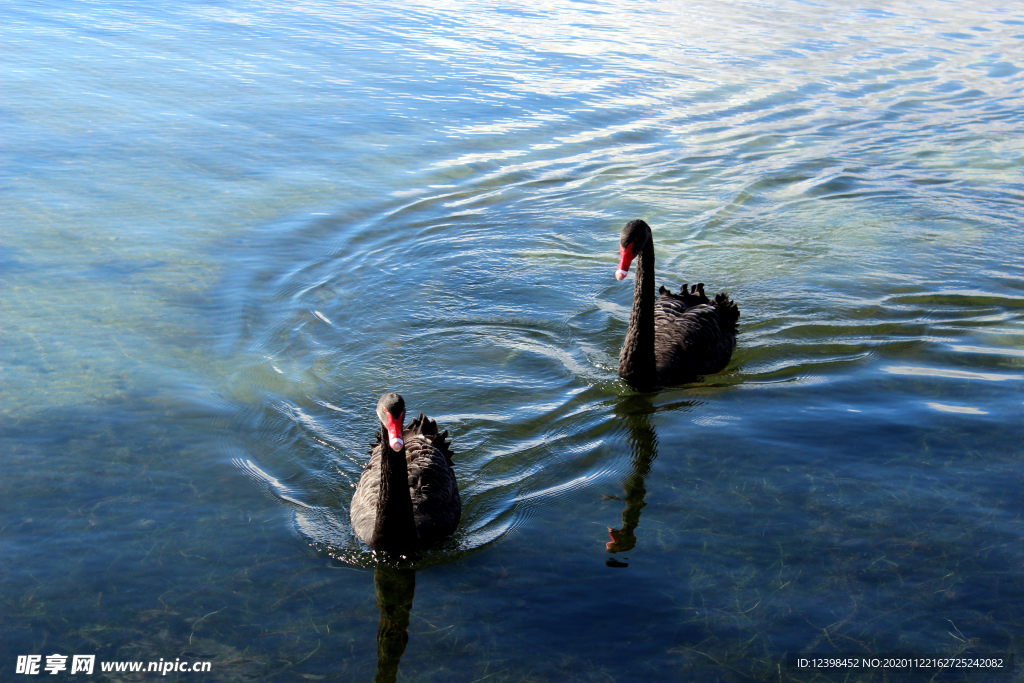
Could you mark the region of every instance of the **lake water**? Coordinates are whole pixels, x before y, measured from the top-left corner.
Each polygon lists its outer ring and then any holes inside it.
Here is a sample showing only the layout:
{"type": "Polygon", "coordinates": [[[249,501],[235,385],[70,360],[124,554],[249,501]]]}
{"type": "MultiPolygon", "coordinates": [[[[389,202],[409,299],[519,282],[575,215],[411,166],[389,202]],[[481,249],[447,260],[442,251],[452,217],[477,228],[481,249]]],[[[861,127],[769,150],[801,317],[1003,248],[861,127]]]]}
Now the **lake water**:
{"type": "MultiPolygon", "coordinates": [[[[143,3],[55,0],[0,8],[2,231],[0,235],[0,548],[0,680],[35,680],[15,673],[18,656],[96,655],[96,679],[149,682],[157,673],[100,672],[100,661],[210,661],[210,672],[160,675],[176,681],[575,681],[910,680],[894,673],[788,671],[785,653],[1024,654],[1024,264],[1024,6],[978,2],[683,2],[423,3],[403,7],[355,1],[143,3]],[[465,512],[457,535],[407,569],[379,569],[348,528],[348,504],[376,424],[373,406],[390,389],[451,431],[465,512]],[[741,307],[739,344],[727,370],[693,384],[640,395],[615,377],[633,286],[615,281],[618,231],[633,217],[653,226],[660,285],[705,282],[709,291],[727,290],[741,307]]],[[[991,671],[958,671],[952,680],[993,681],[991,671]]]]}

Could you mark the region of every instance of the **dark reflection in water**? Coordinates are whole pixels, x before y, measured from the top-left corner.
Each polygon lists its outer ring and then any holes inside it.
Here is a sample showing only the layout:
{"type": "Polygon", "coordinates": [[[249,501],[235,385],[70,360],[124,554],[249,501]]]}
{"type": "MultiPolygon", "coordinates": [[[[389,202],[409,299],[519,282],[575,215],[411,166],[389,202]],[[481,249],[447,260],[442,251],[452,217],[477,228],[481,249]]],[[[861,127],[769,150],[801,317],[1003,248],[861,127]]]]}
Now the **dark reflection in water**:
{"type": "Polygon", "coordinates": [[[377,634],[377,667],[375,683],[392,683],[397,680],[399,664],[408,642],[408,628],[415,590],[415,569],[379,566],[375,569],[374,578],[377,606],[380,612],[377,634]]]}
{"type": "MultiPolygon", "coordinates": [[[[631,452],[631,474],[623,481],[625,507],[622,512],[622,526],[618,529],[608,528],[610,539],[606,544],[608,553],[622,553],[633,549],[636,544],[635,530],[639,524],[642,509],[646,506],[646,479],[658,454],[658,438],[650,419],[655,409],[648,395],[632,395],[622,400],[615,408],[615,414],[624,421],[628,431],[628,441],[631,452]]],[[[624,567],[629,565],[614,558],[608,558],[605,563],[611,567],[624,567]]]]}

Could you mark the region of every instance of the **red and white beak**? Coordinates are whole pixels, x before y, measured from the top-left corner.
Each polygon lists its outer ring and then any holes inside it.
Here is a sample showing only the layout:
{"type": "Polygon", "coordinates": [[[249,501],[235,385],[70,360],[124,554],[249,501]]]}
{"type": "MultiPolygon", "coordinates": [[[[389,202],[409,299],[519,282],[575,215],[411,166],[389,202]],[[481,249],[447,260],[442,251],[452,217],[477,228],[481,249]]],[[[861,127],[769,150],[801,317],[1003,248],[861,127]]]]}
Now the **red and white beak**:
{"type": "Polygon", "coordinates": [[[386,413],[387,422],[385,426],[388,434],[389,442],[391,449],[395,451],[399,451],[404,447],[403,434],[404,411],[397,419],[389,413],[386,413]]]}
{"type": "Polygon", "coordinates": [[[634,258],[633,247],[632,243],[625,246],[620,245],[620,261],[619,266],[615,273],[616,280],[622,281],[627,275],[632,261],[634,258]]]}

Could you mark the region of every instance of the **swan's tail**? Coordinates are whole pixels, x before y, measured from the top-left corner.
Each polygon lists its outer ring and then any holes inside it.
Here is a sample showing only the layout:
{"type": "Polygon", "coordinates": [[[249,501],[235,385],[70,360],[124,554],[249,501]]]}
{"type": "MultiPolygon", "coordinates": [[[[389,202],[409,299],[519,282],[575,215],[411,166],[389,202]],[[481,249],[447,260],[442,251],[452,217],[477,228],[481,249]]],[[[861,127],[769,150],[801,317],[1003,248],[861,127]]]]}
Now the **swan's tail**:
{"type": "Polygon", "coordinates": [[[717,309],[721,319],[731,330],[735,331],[740,314],[738,307],[729,297],[728,292],[722,292],[715,295],[713,304],[717,309]]]}

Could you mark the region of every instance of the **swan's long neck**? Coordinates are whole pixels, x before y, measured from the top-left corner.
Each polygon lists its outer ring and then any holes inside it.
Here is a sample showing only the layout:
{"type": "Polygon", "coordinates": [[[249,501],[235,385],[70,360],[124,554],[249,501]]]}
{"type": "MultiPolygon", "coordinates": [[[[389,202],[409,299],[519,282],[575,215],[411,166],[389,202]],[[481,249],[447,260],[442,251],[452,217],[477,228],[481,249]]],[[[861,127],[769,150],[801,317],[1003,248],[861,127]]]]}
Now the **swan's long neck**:
{"type": "Polygon", "coordinates": [[[382,427],[381,449],[383,449],[380,468],[381,478],[376,510],[375,525],[371,545],[375,548],[392,553],[408,553],[415,549],[417,539],[408,479],[408,471],[404,449],[398,452],[390,448],[387,430],[382,427]]]}
{"type": "Polygon", "coordinates": [[[619,358],[619,376],[631,385],[640,389],[649,389],[657,385],[657,375],[654,350],[655,332],[655,318],[654,314],[655,298],[655,260],[653,238],[649,238],[636,260],[635,283],[629,327],[619,358]]]}

